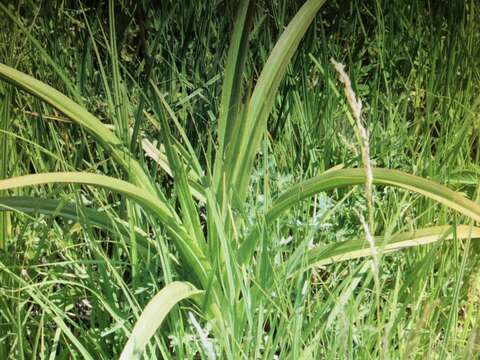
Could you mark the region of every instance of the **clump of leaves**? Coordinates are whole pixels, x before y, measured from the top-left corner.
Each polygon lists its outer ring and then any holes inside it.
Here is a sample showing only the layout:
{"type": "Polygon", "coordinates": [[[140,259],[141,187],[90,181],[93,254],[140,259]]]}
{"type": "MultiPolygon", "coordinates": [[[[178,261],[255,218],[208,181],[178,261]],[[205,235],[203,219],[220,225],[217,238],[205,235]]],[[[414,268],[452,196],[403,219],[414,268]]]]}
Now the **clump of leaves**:
{"type": "MultiPolygon", "coordinates": [[[[174,195],[179,205],[175,207],[130,150],[130,144],[113,132],[83,106],[48,85],[5,65],[0,64],[0,78],[40,98],[87,131],[128,175],[128,181],[99,174],[80,172],[63,172],[32,174],[0,181],[0,190],[54,183],[82,184],[105,188],[123,195],[139,204],[162,224],[180,257],[179,265],[186,281],[169,283],[151,301],[140,316],[121,355],[121,359],[140,358],[146,345],[173,306],[183,299],[192,298],[203,316],[213,324],[213,334],[222,344],[227,357],[233,358],[248,329],[258,326],[251,316],[263,298],[272,293],[275,284],[265,275],[273,271],[285,277],[294,276],[315,266],[370,255],[369,243],[364,240],[352,241],[312,248],[301,247],[294,251],[274,270],[262,251],[262,243],[268,229],[291,208],[303,200],[323,192],[338,188],[364,184],[366,180],[365,171],[359,168],[336,168],[287,188],[278,196],[257,209],[257,223],[250,224],[240,215],[245,206],[256,158],[261,146],[277,91],[291,59],[324,0],[307,0],[284,30],[265,64],[251,95],[247,99],[241,90],[250,30],[253,21],[254,1],[242,0],[239,5],[226,63],[218,122],[215,158],[212,167],[202,168],[200,160],[174,113],[155,84],[151,82],[149,92],[156,122],[160,123],[165,161],[159,164],[174,180],[174,195]],[[168,119],[172,121],[182,141],[173,138],[168,119]],[[205,208],[204,222],[201,219],[201,207],[205,208]]],[[[371,171],[373,184],[397,187],[426,196],[476,221],[480,221],[480,206],[460,194],[429,180],[394,170],[375,168],[371,171]]],[[[66,206],[54,200],[8,196],[0,199],[2,210],[14,210],[59,215],[79,220],[87,218],[90,223],[108,230],[112,223],[93,208],[84,208],[80,219],[77,208],[66,206]]],[[[439,226],[393,237],[388,244],[378,238],[375,243],[379,250],[394,251],[411,246],[416,246],[451,237],[452,230],[458,238],[480,237],[480,228],[439,226]]],[[[54,317],[57,324],[85,358],[94,358],[74,335],[60,317],[54,317]]],[[[112,113],[119,119],[123,118],[122,109],[113,104],[112,113]]],[[[117,120],[116,128],[126,127],[126,123],[117,120]]],[[[48,303],[37,297],[36,301],[48,308],[48,303]]],[[[110,44],[115,57],[115,38],[110,44]]],[[[118,78],[118,67],[113,75],[118,78]]]]}

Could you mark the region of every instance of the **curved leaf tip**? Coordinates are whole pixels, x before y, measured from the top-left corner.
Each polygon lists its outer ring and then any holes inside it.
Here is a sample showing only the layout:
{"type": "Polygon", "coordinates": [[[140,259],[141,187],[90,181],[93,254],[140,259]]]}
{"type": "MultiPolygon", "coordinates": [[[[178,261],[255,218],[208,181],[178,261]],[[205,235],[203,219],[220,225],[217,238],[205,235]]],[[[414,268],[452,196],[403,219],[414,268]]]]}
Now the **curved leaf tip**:
{"type": "Polygon", "coordinates": [[[120,356],[120,360],[140,359],[143,353],[145,347],[150,339],[155,333],[162,323],[165,318],[174,306],[182,300],[204,292],[197,289],[191,284],[184,282],[172,282],[166,286],[152,298],[143,311],[135,325],[129,338],[120,356]]]}

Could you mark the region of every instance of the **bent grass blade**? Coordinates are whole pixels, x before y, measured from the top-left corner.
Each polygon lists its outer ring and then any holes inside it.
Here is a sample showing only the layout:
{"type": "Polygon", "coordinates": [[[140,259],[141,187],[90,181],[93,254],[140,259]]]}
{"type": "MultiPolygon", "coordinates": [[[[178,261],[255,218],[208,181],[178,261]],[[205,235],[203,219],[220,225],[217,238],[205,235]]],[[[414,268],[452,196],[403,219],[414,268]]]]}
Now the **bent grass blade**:
{"type": "MultiPolygon", "coordinates": [[[[0,197],[0,212],[14,211],[22,214],[34,214],[39,213],[54,217],[58,216],[68,220],[82,223],[89,226],[93,226],[114,233],[118,231],[127,238],[129,238],[129,224],[120,218],[109,216],[104,212],[89,207],[83,206],[73,203],[67,203],[61,200],[43,198],[28,196],[10,196],[6,197],[0,197]]],[[[143,230],[138,227],[134,229],[136,235],[140,240],[139,244],[146,249],[149,241],[151,241],[143,230]]]]}
{"type": "Polygon", "coordinates": [[[178,250],[198,279],[203,285],[207,284],[210,271],[210,266],[206,260],[203,252],[196,242],[192,240],[181,224],[176,214],[171,212],[167,206],[161,200],[154,196],[148,191],[128,182],[107,176],[95,174],[79,172],[58,172],[56,173],[48,173],[28,175],[0,180],[0,190],[7,190],[17,188],[54,183],[62,183],[92,185],[102,187],[124,195],[153,211],[165,226],[167,231],[172,238],[178,250]]]}
{"type": "MultiPolygon", "coordinates": [[[[396,170],[373,168],[373,183],[376,185],[385,185],[397,187],[416,193],[421,194],[438,202],[480,223],[480,205],[458,193],[444,186],[429,180],[396,170]]],[[[365,180],[365,174],[363,169],[340,169],[327,171],[322,174],[293,186],[281,194],[272,204],[272,206],[265,216],[266,227],[270,225],[282,214],[291,207],[308,197],[321,192],[343,187],[364,184],[365,180]]],[[[239,258],[242,263],[248,260],[253,253],[258,236],[258,229],[254,229],[242,244],[239,250],[239,258]]]]}
{"type": "Polygon", "coordinates": [[[136,184],[155,194],[157,193],[148,176],[136,159],[127,151],[120,140],[97,118],[84,108],[54,88],[28,75],[14,69],[4,64],[0,64],[0,78],[30,93],[46,102],[64,114],[70,119],[83,127],[106,149],[131,177],[136,184]]]}
{"type": "Polygon", "coordinates": [[[167,285],[158,293],[154,296],[146,306],[135,325],[129,338],[120,356],[120,360],[140,359],[143,353],[145,347],[150,339],[154,334],[170,311],[177,303],[185,299],[204,292],[197,289],[189,283],[181,282],[174,282],[167,285]]]}
{"type": "MultiPolygon", "coordinates": [[[[384,237],[375,237],[375,243],[379,245],[376,247],[379,252],[385,254],[395,252],[412,247],[422,246],[444,240],[461,239],[480,239],[480,227],[475,227],[467,225],[460,225],[456,227],[445,225],[425,228],[401,233],[394,235],[388,239],[384,237]]],[[[371,256],[371,249],[366,239],[361,240],[349,240],[316,248],[307,252],[306,259],[300,268],[291,265],[287,265],[287,273],[290,277],[293,273],[305,271],[313,267],[317,267],[339,262],[371,256]]]]}
{"type": "MultiPolygon", "coordinates": [[[[373,183],[376,185],[384,185],[398,187],[412,192],[421,194],[457,211],[475,220],[480,222],[480,205],[465,197],[459,193],[433,181],[397,170],[378,168],[373,168],[373,183]]],[[[270,210],[266,215],[267,223],[270,223],[291,206],[304,199],[320,192],[342,187],[363,184],[365,181],[365,175],[363,169],[356,169],[341,169],[333,171],[328,171],[320,175],[300,183],[287,190],[274,201],[270,210]]]]}

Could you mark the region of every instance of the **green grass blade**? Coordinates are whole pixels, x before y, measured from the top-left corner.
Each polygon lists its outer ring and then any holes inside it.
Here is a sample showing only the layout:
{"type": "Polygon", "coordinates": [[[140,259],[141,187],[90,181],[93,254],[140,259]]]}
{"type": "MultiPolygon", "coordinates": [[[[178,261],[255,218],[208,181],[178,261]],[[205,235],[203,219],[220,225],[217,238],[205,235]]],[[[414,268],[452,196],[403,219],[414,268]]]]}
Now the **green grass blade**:
{"type": "Polygon", "coordinates": [[[83,127],[111,153],[115,159],[130,175],[133,181],[140,186],[156,194],[156,191],[148,176],[141,166],[130,154],[124,147],[120,140],[98,119],[84,108],[76,103],[60,92],[46,84],[30,76],[16,70],[4,64],[0,64],[0,78],[38,97],[66,115],[69,118],[83,127]]]}
{"type": "MultiPolygon", "coordinates": [[[[384,185],[398,187],[413,192],[421,194],[457,211],[471,218],[476,221],[480,221],[480,205],[465,197],[463,195],[433,181],[397,170],[378,168],[373,169],[373,181],[375,185],[384,185]]],[[[365,180],[363,169],[339,169],[341,170],[328,171],[320,175],[300,183],[287,190],[274,201],[271,208],[266,217],[268,223],[274,220],[284,211],[299,201],[320,192],[342,187],[356,185],[364,184],[365,180]]]]}
{"type": "Polygon", "coordinates": [[[182,300],[203,292],[198,290],[190,284],[182,282],[174,282],[167,285],[158,293],[154,296],[146,306],[135,325],[129,338],[120,356],[120,360],[140,359],[147,343],[154,334],[170,311],[176,304],[182,300]]]}
{"type": "MultiPolygon", "coordinates": [[[[172,145],[180,158],[185,164],[189,170],[188,173],[188,180],[192,194],[199,201],[205,202],[204,188],[202,186],[199,182],[200,178],[197,168],[198,159],[191,157],[189,151],[183,147],[183,145],[177,140],[172,138],[172,145]]],[[[141,138],[140,142],[145,154],[145,156],[156,162],[160,167],[163,170],[171,177],[173,177],[172,171],[165,153],[165,148],[162,144],[158,147],[146,138],[141,138]]],[[[144,112],[144,116],[152,123],[157,124],[157,121],[150,115],[146,112],[144,112]]],[[[107,125],[108,129],[113,129],[114,126],[107,125]]],[[[130,128],[130,135],[133,136],[133,130],[130,128]]],[[[158,130],[160,130],[160,126],[158,124],[158,130]]]]}
{"type": "Polygon", "coordinates": [[[103,175],[81,172],[54,172],[52,173],[47,173],[27,175],[0,180],[0,190],[7,190],[17,188],[53,183],[66,183],[91,185],[103,187],[123,194],[135,200],[153,210],[164,221],[168,224],[174,226],[177,222],[174,216],[166,205],[154,197],[148,192],[128,182],[103,175]]]}
{"type": "MultiPolygon", "coordinates": [[[[185,159],[188,159],[191,167],[197,176],[201,176],[203,170],[199,160],[195,151],[184,128],[182,126],[175,113],[153,81],[150,82],[150,83],[154,90],[156,96],[158,100],[160,100],[162,108],[165,110],[165,115],[167,114],[173,122],[182,140],[183,144],[179,141],[171,137],[171,140],[175,142],[172,144],[172,148],[178,148],[179,153],[183,155],[185,159]]],[[[162,124],[162,117],[159,113],[160,121],[162,124]]]]}
{"type": "Polygon", "coordinates": [[[120,72],[118,51],[117,46],[116,28],[115,19],[116,19],[114,6],[116,2],[109,0],[108,5],[109,42],[108,51],[110,55],[112,86],[112,90],[115,113],[114,122],[115,120],[116,130],[120,138],[126,140],[128,136],[128,115],[126,107],[127,102],[120,72]]]}
{"type": "Polygon", "coordinates": [[[49,54],[39,41],[31,34],[35,32],[32,28],[28,28],[22,24],[22,23],[16,15],[12,13],[4,3],[0,3],[0,11],[4,13],[20,30],[22,34],[24,34],[31,44],[35,47],[38,52],[38,58],[40,58],[47,62],[53,69],[63,82],[67,89],[70,95],[75,97],[76,101],[81,102],[82,100],[81,94],[75,84],[71,81],[66,73],[49,54]]]}
{"type": "Polygon", "coordinates": [[[260,75],[249,103],[245,129],[238,137],[239,151],[228,154],[233,160],[232,180],[238,190],[240,201],[245,198],[255,156],[258,151],[267,126],[267,121],[275,100],[275,96],[281,81],[285,74],[288,65],[303,37],[320,8],[326,0],[308,0],[300,9],[288,25],[273,49],[260,75]]]}
{"type": "MultiPolygon", "coordinates": [[[[388,239],[384,237],[376,237],[375,241],[378,251],[385,254],[402,250],[407,248],[421,246],[443,240],[462,239],[480,239],[480,228],[467,225],[460,225],[456,227],[456,237],[453,233],[454,228],[447,225],[445,226],[435,226],[397,234],[388,239]]],[[[371,256],[371,248],[366,239],[360,240],[349,240],[316,248],[309,251],[301,267],[298,271],[304,271],[310,268],[334,263],[342,261],[351,260],[371,256]]],[[[290,275],[295,271],[290,264],[286,273],[290,275]]]]}
{"type": "MultiPolygon", "coordinates": [[[[162,101],[162,95],[156,86],[152,84],[155,93],[157,97],[156,110],[161,123],[162,128],[163,142],[165,147],[165,151],[175,182],[174,187],[178,197],[181,207],[182,219],[192,238],[196,240],[200,246],[204,246],[205,242],[196,206],[193,199],[184,165],[173,146],[171,140],[172,138],[169,126],[166,120],[166,118],[158,101],[162,101]]],[[[162,106],[166,106],[164,102],[162,106]]]]}
{"type": "MultiPolygon", "coordinates": [[[[0,104],[0,175],[0,179],[8,177],[8,173],[10,162],[10,146],[11,142],[9,139],[8,132],[10,127],[11,117],[12,88],[9,85],[4,87],[0,87],[0,98],[3,98],[0,104]]],[[[5,250],[10,231],[10,215],[8,212],[0,214],[0,250],[5,250]]],[[[0,191],[0,196],[3,194],[0,191]]]]}
{"type": "MultiPolygon", "coordinates": [[[[476,221],[480,221],[480,205],[470,200],[459,193],[451,190],[444,186],[429,180],[397,170],[375,168],[373,171],[373,183],[376,185],[385,185],[397,187],[413,192],[421,194],[465,215],[476,221]]],[[[266,226],[272,224],[281,214],[294,205],[303,200],[317,193],[343,187],[364,184],[365,180],[365,175],[363,169],[340,169],[338,170],[331,170],[293,186],[280,195],[276,200],[274,200],[270,209],[265,216],[266,226]]],[[[253,230],[241,246],[239,252],[239,257],[241,262],[245,261],[252,255],[258,235],[258,230],[253,230]]]]}
{"type": "Polygon", "coordinates": [[[107,227],[111,226],[112,222],[106,215],[101,213],[96,210],[68,203],[62,202],[61,200],[40,198],[29,196],[9,196],[7,197],[0,197],[0,211],[7,211],[14,210],[26,213],[40,213],[53,216],[60,216],[69,220],[79,221],[81,217],[80,212],[91,225],[102,227],[107,227]]]}
{"type": "Polygon", "coordinates": [[[106,104],[109,110],[110,115],[115,113],[114,102],[111,90],[109,86],[109,80],[102,58],[100,54],[99,48],[95,39],[94,32],[91,26],[82,4],[79,5],[82,7],[82,13],[85,25],[89,35],[92,46],[93,51],[95,55],[100,76],[103,86],[103,90],[105,94],[106,100],[106,104]]]}
{"type": "Polygon", "coordinates": [[[51,318],[63,333],[66,339],[68,339],[77,349],[83,359],[93,360],[94,358],[79,340],[77,334],[72,333],[72,321],[66,316],[65,311],[52,302],[48,297],[38,290],[38,285],[35,286],[25,280],[21,277],[14,273],[0,260],[0,271],[7,274],[17,282],[22,285],[23,290],[27,292],[33,301],[39,305],[51,318]]]}

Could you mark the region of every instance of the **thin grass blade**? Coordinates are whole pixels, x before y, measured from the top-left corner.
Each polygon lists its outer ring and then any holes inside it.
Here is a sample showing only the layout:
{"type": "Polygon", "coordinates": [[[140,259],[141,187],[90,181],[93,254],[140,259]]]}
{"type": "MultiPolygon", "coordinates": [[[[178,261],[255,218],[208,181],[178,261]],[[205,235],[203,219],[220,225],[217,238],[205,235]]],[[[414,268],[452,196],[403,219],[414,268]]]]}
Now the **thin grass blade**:
{"type": "Polygon", "coordinates": [[[205,245],[205,241],[197,211],[190,188],[187,175],[185,168],[171,142],[172,137],[170,131],[166,118],[158,101],[162,101],[162,96],[158,88],[153,84],[152,84],[156,97],[157,95],[156,110],[161,122],[162,129],[163,141],[165,147],[165,151],[175,182],[175,189],[181,206],[182,220],[192,238],[202,247],[205,245]]]}

